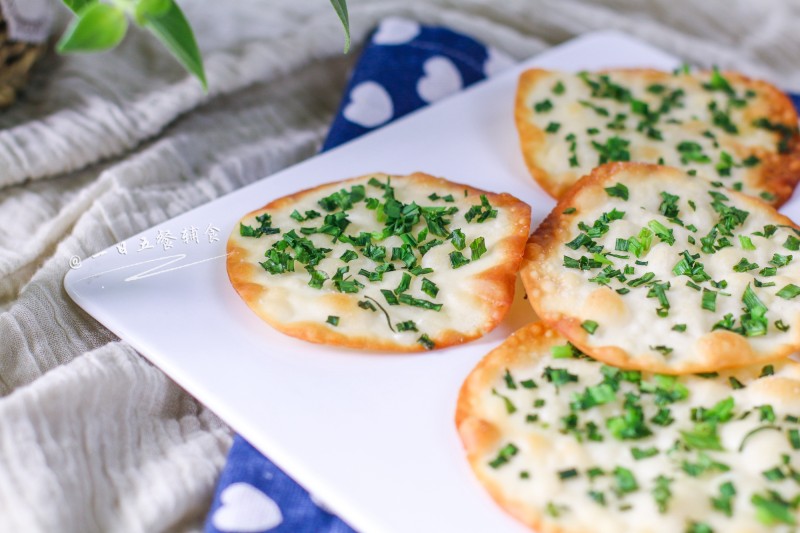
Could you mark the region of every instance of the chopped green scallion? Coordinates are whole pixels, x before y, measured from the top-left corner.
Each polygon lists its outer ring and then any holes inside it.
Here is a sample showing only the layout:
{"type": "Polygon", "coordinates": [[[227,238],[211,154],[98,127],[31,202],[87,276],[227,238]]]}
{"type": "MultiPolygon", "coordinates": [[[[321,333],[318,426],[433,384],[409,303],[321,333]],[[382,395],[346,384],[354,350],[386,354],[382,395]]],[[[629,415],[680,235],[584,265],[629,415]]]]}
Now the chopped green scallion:
{"type": "Polygon", "coordinates": [[[655,447],[653,447],[642,449],[634,446],[631,450],[632,455],[635,460],[640,460],[652,457],[658,454],[659,450],[655,447]]]}
{"type": "Polygon", "coordinates": [[[751,502],[756,510],[756,518],[762,523],[768,526],[774,526],[778,524],[786,524],[794,526],[798,523],[795,515],[792,503],[785,501],[777,492],[769,491],[766,496],[757,493],[752,495],[751,502]]]}
{"type": "Polygon", "coordinates": [[[496,396],[502,399],[506,410],[506,414],[511,414],[516,413],[517,409],[513,402],[506,396],[498,393],[496,389],[492,389],[492,395],[496,396]]]}
{"type": "Polygon", "coordinates": [[[716,311],[716,304],[717,292],[706,289],[703,289],[701,307],[706,310],[714,312],[716,311]]]}
{"type": "Polygon", "coordinates": [[[793,284],[788,284],[777,292],[776,296],[789,300],[794,298],[800,295],[800,286],[793,284]]]}
{"type": "Polygon", "coordinates": [[[418,299],[413,297],[406,293],[398,294],[397,300],[398,298],[399,303],[412,306],[435,311],[440,311],[443,305],[435,303],[422,299],[418,299]]]}
{"type": "Polygon", "coordinates": [[[639,487],[637,482],[632,472],[626,468],[617,466],[613,472],[616,483],[616,489],[619,493],[624,494],[636,491],[639,487]]]}
{"type": "Polygon", "coordinates": [[[557,472],[559,479],[563,480],[567,480],[578,476],[578,471],[575,468],[564,470],[557,472]]]}
{"type": "Polygon", "coordinates": [[[543,113],[552,110],[553,106],[552,102],[548,99],[546,99],[541,101],[534,104],[534,111],[537,113],[543,113]]]}
{"type": "Polygon", "coordinates": [[[729,378],[729,382],[732,388],[732,389],[736,390],[741,389],[745,387],[743,383],[740,381],[734,376],[730,376],[729,378]]]}
{"type": "Polygon", "coordinates": [[[481,257],[487,252],[484,237],[478,237],[470,244],[471,256],[471,260],[474,261],[478,260],[481,257]]]}
{"type": "Polygon", "coordinates": [[[720,485],[719,489],[720,495],[718,498],[711,498],[712,506],[726,515],[731,518],[733,510],[733,497],[737,494],[734,485],[729,481],[720,485]]]}
{"type": "Polygon", "coordinates": [[[752,242],[751,238],[743,235],[739,235],[739,239],[742,249],[751,251],[756,249],[755,245],[752,242]]]}
{"type": "Polygon", "coordinates": [[[598,327],[598,323],[595,321],[589,320],[585,320],[581,325],[582,328],[590,334],[594,334],[598,327]]]}
{"type": "Polygon", "coordinates": [[[660,513],[666,513],[672,494],[670,489],[670,485],[673,480],[660,474],[655,480],[654,486],[651,492],[656,503],[660,513]]]}
{"type": "Polygon", "coordinates": [[[498,454],[495,459],[494,459],[488,463],[490,467],[496,469],[506,464],[517,454],[519,450],[513,443],[509,443],[498,451],[498,454]]]}
{"type": "Polygon", "coordinates": [[[629,199],[629,192],[628,187],[621,183],[617,183],[617,184],[611,187],[606,187],[605,190],[610,197],[616,197],[626,201],[629,199]]]}
{"type": "Polygon", "coordinates": [[[800,431],[797,429],[790,429],[788,432],[788,436],[791,447],[795,450],[800,450],[800,431]]]}
{"type": "Polygon", "coordinates": [[[460,251],[454,251],[449,254],[450,262],[453,269],[457,269],[467,264],[471,261],[465,257],[460,251]]]}
{"type": "Polygon", "coordinates": [[[435,347],[435,343],[429,338],[427,334],[424,334],[416,341],[420,344],[427,350],[433,350],[435,347]]]}

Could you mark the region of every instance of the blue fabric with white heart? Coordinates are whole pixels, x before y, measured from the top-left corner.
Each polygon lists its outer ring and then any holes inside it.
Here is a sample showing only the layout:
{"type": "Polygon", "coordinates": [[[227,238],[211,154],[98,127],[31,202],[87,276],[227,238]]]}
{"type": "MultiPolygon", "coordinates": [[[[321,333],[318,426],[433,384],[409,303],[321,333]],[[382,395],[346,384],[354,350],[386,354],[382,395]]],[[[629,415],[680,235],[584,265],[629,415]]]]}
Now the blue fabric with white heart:
{"type": "Polygon", "coordinates": [[[504,54],[480,43],[469,37],[445,28],[424,26],[406,19],[390,18],[382,22],[366,47],[350,80],[341,106],[323,146],[323,151],[339,145],[418,109],[455,93],[472,84],[513,65],[513,61],[504,54]]]}
{"type": "Polygon", "coordinates": [[[307,492],[241,437],[237,435],[228,456],[228,460],[219,480],[213,504],[206,523],[206,532],[236,533],[253,532],[296,533],[304,531],[326,533],[353,533],[352,529],[341,520],[318,505],[307,492]]]}
{"type": "MultiPolygon", "coordinates": [[[[487,47],[472,38],[445,28],[425,26],[407,19],[391,18],[382,21],[363,51],[349,82],[342,103],[322,149],[327,150],[380,127],[408,113],[453,94],[472,84],[513,65],[513,61],[502,53],[487,47]]],[[[340,519],[323,508],[311,495],[241,437],[236,436],[217,487],[205,527],[206,533],[290,533],[352,533],[352,529],[340,519]]]]}

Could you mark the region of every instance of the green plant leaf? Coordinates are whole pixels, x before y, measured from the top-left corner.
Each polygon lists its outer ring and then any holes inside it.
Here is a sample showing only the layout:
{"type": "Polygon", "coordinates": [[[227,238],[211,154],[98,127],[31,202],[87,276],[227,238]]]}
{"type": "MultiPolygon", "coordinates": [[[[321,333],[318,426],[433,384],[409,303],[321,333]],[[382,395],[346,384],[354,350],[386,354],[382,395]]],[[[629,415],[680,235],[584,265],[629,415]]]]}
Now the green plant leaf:
{"type": "Polygon", "coordinates": [[[57,46],[58,52],[86,52],[106,50],[112,48],[121,42],[127,32],[128,22],[123,11],[119,7],[101,3],[94,3],[81,10],[77,19],[73,21],[60,40],[57,46]]]}
{"type": "Polygon", "coordinates": [[[143,25],[147,16],[154,17],[159,17],[165,14],[170,8],[173,0],[139,0],[135,7],[135,17],[138,24],[143,25]]]}
{"type": "Polygon", "coordinates": [[[348,53],[350,47],[351,37],[350,35],[349,18],[346,2],[346,0],[330,0],[332,5],[343,25],[345,34],[345,38],[344,53],[348,53]]]}
{"type": "MultiPolygon", "coordinates": [[[[167,0],[170,5],[157,16],[150,13],[144,13],[142,25],[152,32],[190,73],[196,76],[207,91],[207,84],[202,57],[199,51],[192,29],[180,8],[173,0],[167,0]]],[[[152,2],[156,5],[160,2],[152,2]]]]}
{"type": "Polygon", "coordinates": [[[73,13],[78,14],[85,7],[90,4],[98,2],[95,0],[63,0],[63,2],[73,13]]]}

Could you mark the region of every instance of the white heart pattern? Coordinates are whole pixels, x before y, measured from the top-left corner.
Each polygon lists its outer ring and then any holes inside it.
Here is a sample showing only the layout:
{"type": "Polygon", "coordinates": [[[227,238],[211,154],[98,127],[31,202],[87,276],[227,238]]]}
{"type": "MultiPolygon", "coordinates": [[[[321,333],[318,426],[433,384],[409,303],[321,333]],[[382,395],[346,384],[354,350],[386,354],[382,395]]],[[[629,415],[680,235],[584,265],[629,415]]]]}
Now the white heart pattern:
{"type": "Polygon", "coordinates": [[[394,107],[390,95],[380,84],[372,81],[367,81],[359,84],[351,91],[350,102],[343,111],[343,116],[351,122],[369,128],[378,126],[390,120],[394,112],[394,107]]]}
{"type": "Polygon", "coordinates": [[[436,56],[427,60],[423,65],[423,69],[426,74],[417,82],[417,91],[421,99],[429,103],[431,103],[461,90],[463,86],[463,82],[460,74],[457,68],[452,61],[445,57],[441,56],[436,56]]]}
{"type": "Polygon", "coordinates": [[[220,496],[222,504],[213,514],[212,523],[218,530],[242,533],[252,533],[266,531],[274,528],[282,523],[283,517],[280,509],[274,501],[261,491],[248,483],[238,482],[230,485],[224,489],[220,496]]]}
{"type": "Polygon", "coordinates": [[[381,45],[394,45],[403,44],[411,41],[421,32],[421,27],[417,22],[407,19],[395,17],[390,17],[383,20],[373,37],[373,43],[381,45]]]}
{"type": "Polygon", "coordinates": [[[484,63],[483,67],[484,73],[487,77],[490,77],[509,68],[515,64],[515,62],[511,57],[500,51],[492,47],[487,47],[487,58],[484,63]]]}

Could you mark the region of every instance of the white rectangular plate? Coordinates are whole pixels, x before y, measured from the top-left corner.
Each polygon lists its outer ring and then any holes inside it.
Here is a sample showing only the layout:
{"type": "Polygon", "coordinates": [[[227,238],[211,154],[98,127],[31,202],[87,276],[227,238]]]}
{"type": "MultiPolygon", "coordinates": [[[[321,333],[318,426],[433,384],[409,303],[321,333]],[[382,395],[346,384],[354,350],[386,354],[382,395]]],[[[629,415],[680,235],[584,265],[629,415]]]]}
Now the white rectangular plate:
{"type": "Polygon", "coordinates": [[[258,319],[231,288],[224,268],[225,240],[243,214],[287,194],[322,183],[379,171],[402,174],[418,170],[493,191],[510,193],[532,205],[535,226],[555,204],[531,179],[520,155],[512,110],[518,74],[528,67],[573,70],[644,66],[672,70],[679,60],[619,33],[597,33],[566,43],[479,85],[344,146],[311,159],[133,237],[86,260],[64,278],[66,290],[79,305],[130,344],[211,409],[358,530],[365,532],[444,532],[525,531],[495,505],[470,472],[454,426],[454,410],[460,385],[477,361],[532,316],[528,304],[519,298],[505,322],[482,340],[422,355],[373,354],[313,345],[280,334],[258,319]]]}

